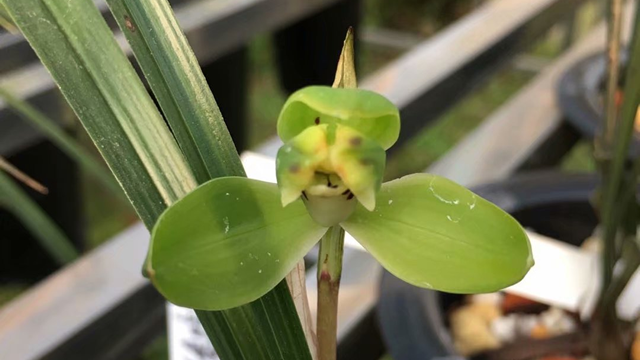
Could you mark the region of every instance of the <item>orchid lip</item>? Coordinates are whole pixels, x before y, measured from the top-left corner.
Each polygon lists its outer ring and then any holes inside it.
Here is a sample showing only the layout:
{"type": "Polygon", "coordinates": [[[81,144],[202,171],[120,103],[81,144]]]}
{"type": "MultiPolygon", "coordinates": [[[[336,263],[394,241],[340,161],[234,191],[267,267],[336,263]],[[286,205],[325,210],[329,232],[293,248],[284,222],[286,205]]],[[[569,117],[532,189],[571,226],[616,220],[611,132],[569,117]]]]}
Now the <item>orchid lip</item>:
{"type": "Polygon", "coordinates": [[[384,150],[375,142],[365,137],[355,129],[337,124],[320,124],[306,129],[292,139],[279,150],[276,162],[278,185],[281,190],[282,205],[286,206],[299,198],[304,192],[306,196],[331,197],[343,197],[347,200],[355,199],[369,211],[375,210],[375,196],[381,184],[385,158],[384,150]]]}

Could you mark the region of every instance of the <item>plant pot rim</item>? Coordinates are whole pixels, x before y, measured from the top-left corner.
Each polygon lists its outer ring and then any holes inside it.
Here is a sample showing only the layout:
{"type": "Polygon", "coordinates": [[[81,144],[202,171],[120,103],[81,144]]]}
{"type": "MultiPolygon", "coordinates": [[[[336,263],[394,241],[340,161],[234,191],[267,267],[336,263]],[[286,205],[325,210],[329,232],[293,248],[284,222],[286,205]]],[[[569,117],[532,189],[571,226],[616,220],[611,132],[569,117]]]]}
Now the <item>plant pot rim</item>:
{"type": "MultiPolygon", "coordinates": [[[[587,139],[593,140],[600,131],[604,116],[603,103],[601,97],[601,89],[606,73],[606,55],[600,51],[580,59],[565,71],[558,82],[556,88],[556,96],[558,105],[567,121],[587,139]]],[[[636,135],[629,151],[631,157],[640,154],[640,138],[636,135]]],[[[628,54],[627,49],[622,49],[620,58],[623,65],[627,62],[628,54]]],[[[621,77],[625,72],[621,72],[621,77]]]]}

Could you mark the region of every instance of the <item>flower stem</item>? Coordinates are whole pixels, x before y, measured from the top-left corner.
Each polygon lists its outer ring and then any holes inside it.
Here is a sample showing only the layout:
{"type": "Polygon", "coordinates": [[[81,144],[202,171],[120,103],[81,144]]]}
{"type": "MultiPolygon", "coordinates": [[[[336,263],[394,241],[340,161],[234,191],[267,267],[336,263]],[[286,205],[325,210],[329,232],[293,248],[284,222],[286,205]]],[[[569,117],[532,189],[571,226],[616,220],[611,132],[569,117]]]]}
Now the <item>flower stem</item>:
{"type": "MultiPolygon", "coordinates": [[[[317,328],[318,360],[335,360],[337,356],[337,322],[338,298],[341,275],[345,232],[340,225],[331,226],[320,242],[318,262],[318,281],[317,316],[317,328]]],[[[349,27],[340,57],[335,79],[332,88],[357,88],[354,57],[353,29],[349,27]]]]}
{"type": "Polygon", "coordinates": [[[317,328],[318,350],[318,360],[335,360],[337,351],[337,317],[339,288],[342,269],[342,264],[344,241],[344,230],[339,226],[333,226],[327,232],[320,241],[318,275],[317,328]]]}
{"type": "Polygon", "coordinates": [[[608,4],[607,39],[607,75],[606,98],[606,114],[602,132],[600,136],[596,138],[596,151],[606,158],[610,158],[612,154],[618,120],[618,105],[616,102],[616,97],[619,89],[620,59],[622,19],[622,12],[623,0],[610,0],[608,4]]]}
{"type": "MultiPolygon", "coordinates": [[[[615,99],[619,89],[618,80],[619,82],[620,63],[619,59],[622,21],[622,0],[612,0],[608,2],[607,37],[607,70],[606,115],[601,135],[595,138],[595,156],[600,162],[600,167],[603,173],[603,181],[605,188],[605,194],[612,200],[616,198],[616,190],[619,179],[614,179],[612,167],[615,139],[619,124],[618,119],[618,107],[615,99]],[[613,191],[606,192],[610,187],[613,191]],[[617,184],[608,184],[613,181],[617,184]]],[[[606,235],[603,253],[603,291],[608,288],[613,276],[613,268],[616,261],[615,237],[616,226],[613,226],[615,221],[610,219],[612,208],[606,207],[612,203],[608,203],[606,197],[601,210],[606,235]]],[[[621,157],[626,158],[626,153],[622,153],[621,157]]]]}

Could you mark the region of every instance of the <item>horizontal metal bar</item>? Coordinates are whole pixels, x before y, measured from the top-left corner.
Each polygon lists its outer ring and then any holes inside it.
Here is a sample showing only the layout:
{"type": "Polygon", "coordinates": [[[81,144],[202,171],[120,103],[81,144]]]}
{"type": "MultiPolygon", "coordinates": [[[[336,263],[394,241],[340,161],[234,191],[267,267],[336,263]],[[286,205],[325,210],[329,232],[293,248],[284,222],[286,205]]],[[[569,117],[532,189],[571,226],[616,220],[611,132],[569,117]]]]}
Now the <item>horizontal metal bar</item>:
{"type": "Polygon", "coordinates": [[[578,60],[596,51],[602,51],[604,44],[604,26],[601,24],[586,37],[571,48],[533,80],[511,100],[488,118],[471,134],[429,168],[429,172],[445,176],[466,186],[477,185],[503,179],[527,162],[542,146],[550,138],[562,128],[562,115],[556,102],[555,87],[563,73],[578,60]]]}
{"type": "MultiPolygon", "coordinates": [[[[296,19],[317,10],[319,6],[340,0],[315,0],[289,11],[276,12],[274,5],[286,6],[287,4],[274,4],[278,1],[266,0],[241,1],[215,0],[169,0],[173,8],[181,13],[176,14],[180,23],[197,22],[199,27],[198,32],[205,31],[203,35],[187,34],[188,38],[199,43],[206,43],[205,54],[211,51],[221,56],[229,50],[228,46],[244,42],[258,31],[271,28],[275,19],[276,22],[281,18],[288,22],[291,16],[296,19]],[[219,31],[224,31],[223,22],[227,21],[231,28],[226,31],[234,31],[244,24],[240,20],[252,11],[261,11],[265,17],[258,18],[253,27],[239,32],[242,36],[227,36],[219,31]],[[222,21],[215,25],[217,29],[211,30],[206,29],[210,26],[212,13],[214,16],[213,21],[222,21]],[[266,11],[260,9],[266,5],[271,8],[266,11]],[[213,39],[209,34],[216,35],[213,39]],[[220,44],[227,44],[226,48],[220,44]]],[[[29,63],[38,61],[35,53],[21,34],[0,33],[0,58],[0,74],[14,70],[29,63]]],[[[94,2],[112,29],[117,29],[117,24],[113,18],[105,0],[94,0],[94,2]]]]}
{"type": "Polygon", "coordinates": [[[534,40],[545,34],[552,25],[571,15],[585,0],[528,0],[526,1],[491,1],[464,19],[464,26],[453,26],[445,30],[376,74],[362,85],[367,88],[384,94],[400,108],[403,121],[401,134],[396,148],[410,138],[430,122],[434,120],[476,87],[486,81],[490,74],[509,64],[509,60],[518,52],[533,44],[534,40]]]}
{"type": "Polygon", "coordinates": [[[375,46],[384,47],[399,51],[407,51],[412,49],[419,45],[425,39],[422,37],[412,33],[382,28],[364,28],[360,34],[360,40],[375,46]]]}
{"type": "MultiPolygon", "coordinates": [[[[112,346],[127,338],[128,333],[113,333],[106,327],[92,333],[82,333],[93,327],[116,308],[128,303],[132,304],[136,294],[144,292],[149,283],[141,275],[141,268],[148,244],[148,233],[142,224],[136,224],[95,250],[40,283],[0,310],[0,358],[13,360],[40,359],[80,337],[88,341],[90,337],[94,336],[112,346]]],[[[154,310],[154,303],[148,303],[147,312],[143,313],[146,322],[154,310]]],[[[119,319],[132,327],[136,325],[132,317],[119,319]]],[[[76,359],[103,359],[98,356],[83,356],[76,359]]],[[[79,345],[75,350],[81,353],[79,345]]]]}
{"type": "MultiPolygon", "coordinates": [[[[370,76],[361,83],[360,87],[381,93],[397,105],[401,112],[402,126],[399,141],[389,150],[390,154],[400,148],[402,144],[436,119],[445,111],[453,106],[472,90],[489,79],[491,74],[509,64],[516,53],[531,45],[536,39],[545,34],[551,26],[577,10],[587,0],[522,0],[518,1],[500,0],[489,2],[419,45],[414,49],[370,76]]],[[[274,155],[281,143],[276,137],[264,143],[257,151],[274,155]]]]}

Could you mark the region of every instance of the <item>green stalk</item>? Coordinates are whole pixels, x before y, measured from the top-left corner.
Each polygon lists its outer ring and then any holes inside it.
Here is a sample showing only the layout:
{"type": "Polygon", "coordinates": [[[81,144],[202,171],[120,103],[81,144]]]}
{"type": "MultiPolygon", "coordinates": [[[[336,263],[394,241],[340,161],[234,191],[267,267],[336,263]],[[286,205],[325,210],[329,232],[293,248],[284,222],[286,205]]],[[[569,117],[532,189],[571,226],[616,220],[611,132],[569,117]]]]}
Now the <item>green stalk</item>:
{"type": "MultiPolygon", "coordinates": [[[[335,360],[337,355],[337,321],[338,299],[342,265],[344,242],[344,229],[337,225],[330,228],[320,241],[318,274],[317,275],[318,288],[317,311],[317,326],[318,360],[335,360]]],[[[349,27],[338,63],[336,74],[332,88],[357,88],[354,54],[354,36],[353,29],[349,27]]]]}
{"type": "Polygon", "coordinates": [[[629,47],[630,54],[626,71],[626,78],[624,90],[624,100],[620,114],[619,120],[613,127],[615,134],[613,143],[614,151],[610,160],[605,159],[602,165],[603,193],[601,212],[602,223],[604,228],[603,279],[603,291],[608,287],[611,281],[616,258],[616,235],[620,221],[619,217],[614,216],[617,202],[618,203],[627,155],[634,130],[634,122],[637,105],[640,101],[640,7],[637,7],[632,41],[629,47]]]}
{"type": "Polygon", "coordinates": [[[622,0],[610,0],[608,9],[607,34],[607,69],[606,106],[606,114],[603,129],[601,136],[596,139],[596,151],[601,154],[606,159],[610,158],[614,139],[617,121],[617,105],[615,99],[617,94],[620,68],[620,46],[622,22],[622,0]]]}
{"type": "Polygon", "coordinates": [[[635,221],[627,212],[630,208],[635,214],[635,193],[637,182],[637,166],[632,172],[625,169],[629,146],[633,137],[637,108],[640,98],[640,8],[637,8],[627,66],[622,108],[618,117],[614,96],[617,89],[617,72],[613,68],[618,61],[619,37],[616,33],[621,27],[621,10],[617,0],[612,0],[609,16],[609,40],[608,44],[610,65],[607,94],[607,117],[601,142],[596,144],[596,154],[601,162],[602,180],[601,222],[604,229],[603,240],[604,244],[603,259],[602,288],[598,304],[592,318],[590,335],[592,351],[596,358],[603,360],[622,360],[628,357],[628,351],[625,347],[625,332],[618,318],[615,305],[620,293],[637,267],[638,256],[626,261],[625,271],[614,278],[613,269],[621,254],[628,258],[628,249],[618,245],[618,234],[626,232],[635,221]]]}
{"type": "MultiPolygon", "coordinates": [[[[608,5],[607,36],[607,82],[605,104],[605,117],[601,136],[596,137],[595,146],[595,155],[600,161],[603,173],[603,180],[605,187],[609,180],[606,176],[606,172],[610,167],[612,160],[613,145],[618,122],[616,96],[618,89],[620,62],[619,56],[620,52],[620,44],[622,21],[621,15],[622,0],[609,0],[608,5]]],[[[613,272],[613,267],[616,261],[615,240],[604,242],[603,259],[603,289],[606,289],[611,281],[613,272]]]]}
{"type": "Polygon", "coordinates": [[[344,230],[339,226],[333,226],[327,232],[320,241],[318,274],[317,327],[318,351],[318,360],[335,360],[337,352],[337,317],[339,289],[342,270],[342,266],[344,242],[344,230]]]}
{"type": "MultiPolygon", "coordinates": [[[[603,288],[591,321],[591,329],[590,333],[592,350],[599,360],[623,360],[627,351],[624,340],[626,336],[625,331],[617,317],[616,304],[620,295],[640,265],[640,254],[635,241],[637,229],[638,215],[638,205],[636,201],[637,181],[640,171],[640,159],[637,159],[632,170],[628,172],[625,176],[616,206],[612,211],[612,218],[616,220],[616,227],[624,238],[621,254],[623,258],[624,270],[612,279],[608,286],[603,288]]],[[[640,114],[635,118],[640,121],[640,114]]]]}
{"type": "Polygon", "coordinates": [[[602,308],[613,308],[617,302],[618,298],[622,293],[640,265],[640,254],[634,238],[626,238],[624,246],[628,248],[625,251],[625,259],[624,270],[617,276],[613,280],[609,287],[606,291],[602,301],[602,308]]]}

